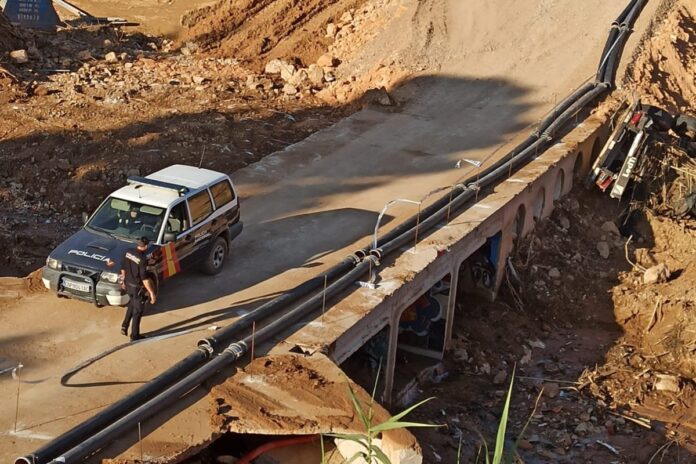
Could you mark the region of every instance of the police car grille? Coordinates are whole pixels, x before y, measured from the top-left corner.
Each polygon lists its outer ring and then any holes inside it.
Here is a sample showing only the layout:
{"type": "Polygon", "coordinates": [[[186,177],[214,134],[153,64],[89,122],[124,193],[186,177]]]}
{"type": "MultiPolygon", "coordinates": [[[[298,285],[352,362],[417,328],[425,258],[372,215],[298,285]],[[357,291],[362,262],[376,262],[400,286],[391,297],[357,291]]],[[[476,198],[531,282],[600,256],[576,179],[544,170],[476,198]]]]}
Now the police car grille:
{"type": "Polygon", "coordinates": [[[64,263],[63,267],[65,271],[85,276],[85,277],[89,277],[93,279],[97,279],[101,273],[98,271],[82,267],[71,265],[65,265],[64,263]]]}

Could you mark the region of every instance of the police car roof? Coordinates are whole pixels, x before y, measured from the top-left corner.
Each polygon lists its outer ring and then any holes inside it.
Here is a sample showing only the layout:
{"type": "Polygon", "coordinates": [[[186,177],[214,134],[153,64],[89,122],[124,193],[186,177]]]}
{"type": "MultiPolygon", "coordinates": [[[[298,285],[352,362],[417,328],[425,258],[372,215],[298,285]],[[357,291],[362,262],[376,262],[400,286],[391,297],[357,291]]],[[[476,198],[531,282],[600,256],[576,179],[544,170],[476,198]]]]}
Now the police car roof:
{"type": "Polygon", "coordinates": [[[187,187],[191,190],[196,190],[206,186],[214,182],[227,177],[225,174],[211,170],[184,165],[173,165],[149,175],[146,178],[183,186],[187,187]]]}
{"type": "MultiPolygon", "coordinates": [[[[193,192],[227,177],[225,174],[206,169],[183,165],[173,165],[149,175],[145,178],[183,186],[193,192]]],[[[176,190],[143,184],[129,184],[115,191],[111,196],[133,202],[166,208],[179,198],[179,194],[176,190]]]]}

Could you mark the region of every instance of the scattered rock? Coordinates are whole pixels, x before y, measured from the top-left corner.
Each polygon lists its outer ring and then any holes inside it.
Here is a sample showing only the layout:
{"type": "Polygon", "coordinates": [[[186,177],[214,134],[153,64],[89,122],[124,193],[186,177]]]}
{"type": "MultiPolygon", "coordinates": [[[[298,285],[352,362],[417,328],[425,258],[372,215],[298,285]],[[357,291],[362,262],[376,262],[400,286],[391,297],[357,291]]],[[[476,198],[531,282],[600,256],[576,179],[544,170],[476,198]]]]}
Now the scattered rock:
{"type": "Polygon", "coordinates": [[[93,56],[90,51],[86,50],[81,51],[77,53],[77,58],[82,61],[93,60],[93,56]]]}
{"type": "Polygon", "coordinates": [[[253,75],[249,75],[246,80],[246,84],[248,89],[252,90],[256,90],[260,85],[259,79],[255,76],[253,75]]]}
{"type": "Polygon", "coordinates": [[[58,159],[56,165],[60,170],[65,171],[69,171],[73,168],[72,167],[70,163],[67,159],[61,158],[62,159],[58,159]]]}
{"type": "Polygon", "coordinates": [[[588,424],[584,422],[582,422],[578,424],[575,429],[575,433],[584,433],[588,432],[588,424]]]}
{"type": "Polygon", "coordinates": [[[553,279],[558,279],[561,277],[561,273],[560,272],[557,268],[554,267],[550,269],[548,273],[549,277],[553,279]]]}
{"type": "Polygon", "coordinates": [[[295,66],[289,63],[285,62],[281,62],[280,73],[281,78],[285,81],[288,82],[292,77],[295,73],[296,69],[295,66]]]}
{"type": "Polygon", "coordinates": [[[329,23],[327,26],[326,31],[326,37],[333,38],[335,37],[338,31],[338,27],[337,25],[333,23],[329,23]]]}
{"type": "Polygon", "coordinates": [[[266,91],[267,91],[271,90],[274,86],[274,84],[272,80],[268,78],[261,78],[259,81],[259,85],[266,91]]]}
{"type": "Polygon", "coordinates": [[[665,263],[661,263],[646,270],[643,276],[643,283],[646,284],[661,283],[665,282],[671,277],[671,273],[665,263]]]}
{"type": "Polygon", "coordinates": [[[316,86],[320,86],[323,82],[324,78],[324,73],[323,68],[315,64],[313,64],[308,67],[307,74],[308,78],[312,84],[316,86]]]}
{"type": "Polygon", "coordinates": [[[570,221],[567,217],[563,216],[562,215],[559,219],[559,222],[562,229],[566,230],[570,228],[570,221]]]}
{"type": "Polygon", "coordinates": [[[43,85],[39,85],[33,90],[34,95],[39,96],[45,96],[49,94],[50,93],[49,88],[43,85]]]}
{"type": "Polygon", "coordinates": [[[600,256],[604,259],[608,259],[610,255],[610,248],[607,242],[603,241],[601,241],[597,243],[596,248],[600,256]]]}
{"type": "Polygon", "coordinates": [[[193,83],[199,85],[210,81],[208,78],[200,76],[194,76],[192,79],[193,83]]]}
{"type": "Polygon", "coordinates": [[[110,52],[105,55],[105,60],[112,63],[118,61],[118,57],[115,52],[110,52]]]}
{"type": "Polygon", "coordinates": [[[384,87],[377,89],[371,89],[367,90],[361,99],[363,104],[378,104],[384,106],[393,106],[393,100],[384,87]]]}
{"type": "Polygon", "coordinates": [[[499,385],[504,384],[507,378],[507,374],[505,371],[501,370],[495,375],[493,379],[493,383],[496,385],[499,385]]]}
{"type": "Polygon", "coordinates": [[[180,52],[185,56],[190,56],[194,54],[199,48],[199,47],[197,43],[188,41],[180,50],[180,52]]]}
{"type": "Polygon", "coordinates": [[[19,49],[21,50],[15,50],[10,52],[10,57],[13,62],[19,64],[23,64],[29,62],[29,56],[27,50],[23,49],[19,49]]]}
{"type": "Polygon", "coordinates": [[[454,357],[455,361],[460,362],[465,362],[469,360],[469,356],[467,350],[462,348],[458,348],[454,350],[454,357]]]}
{"type": "Polygon", "coordinates": [[[656,380],[654,384],[654,389],[658,391],[663,391],[677,393],[681,390],[679,384],[679,380],[676,376],[663,374],[656,374],[656,380]]]}
{"type": "Polygon", "coordinates": [[[332,55],[329,53],[327,53],[319,57],[316,63],[317,65],[323,68],[329,68],[336,67],[339,63],[337,59],[332,55]]]}
{"type": "Polygon", "coordinates": [[[560,392],[560,388],[558,384],[556,383],[545,383],[543,386],[544,395],[549,398],[556,398],[560,392]]]}
{"type": "Polygon", "coordinates": [[[620,232],[618,228],[614,222],[612,221],[607,221],[602,224],[601,229],[606,232],[613,234],[617,236],[620,236],[620,232]]]}
{"type": "Polygon", "coordinates": [[[296,87],[300,87],[304,81],[308,80],[308,74],[306,70],[300,69],[287,79],[287,83],[291,85],[296,87]]]}
{"type": "Polygon", "coordinates": [[[281,70],[283,66],[283,61],[278,59],[273,59],[266,64],[264,71],[267,74],[280,74],[281,70]]]}
{"type": "Polygon", "coordinates": [[[292,96],[297,94],[298,93],[298,89],[294,86],[288,83],[289,84],[285,84],[282,90],[286,95],[292,96]]]}
{"type": "Polygon", "coordinates": [[[567,209],[572,212],[578,211],[580,207],[578,200],[574,198],[570,198],[567,202],[567,209]]]}

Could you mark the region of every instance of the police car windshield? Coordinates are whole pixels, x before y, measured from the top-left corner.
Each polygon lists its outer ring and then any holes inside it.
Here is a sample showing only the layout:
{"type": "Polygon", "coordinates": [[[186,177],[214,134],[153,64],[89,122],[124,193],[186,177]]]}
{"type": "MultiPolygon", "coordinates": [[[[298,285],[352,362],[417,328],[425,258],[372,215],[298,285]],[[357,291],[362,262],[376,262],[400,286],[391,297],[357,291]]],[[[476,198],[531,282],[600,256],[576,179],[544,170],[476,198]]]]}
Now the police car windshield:
{"type": "Polygon", "coordinates": [[[157,239],[164,219],[165,209],[116,198],[108,198],[88,222],[87,227],[119,238],[130,239],[136,239],[142,237],[146,237],[152,241],[157,239]]]}

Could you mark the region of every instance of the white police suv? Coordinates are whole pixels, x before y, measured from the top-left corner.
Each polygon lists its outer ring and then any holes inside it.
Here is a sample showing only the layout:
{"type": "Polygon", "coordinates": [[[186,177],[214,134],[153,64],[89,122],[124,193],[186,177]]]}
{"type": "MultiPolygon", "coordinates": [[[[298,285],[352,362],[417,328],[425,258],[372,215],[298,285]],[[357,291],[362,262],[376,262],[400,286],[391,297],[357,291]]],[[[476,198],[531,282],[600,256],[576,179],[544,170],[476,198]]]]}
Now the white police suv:
{"type": "Polygon", "coordinates": [[[48,257],[42,275],[44,286],[62,296],[89,301],[98,306],[127,304],[128,296],[120,289],[119,274],[122,260],[126,250],[135,246],[134,242],[141,237],[147,237],[151,242],[147,251],[149,271],[156,284],[188,268],[197,267],[207,274],[216,274],[221,270],[228,254],[230,243],[242,230],[238,195],[230,178],[225,174],[206,169],[182,165],[174,165],[144,177],[129,177],[125,186],[112,193],[86,222],[83,228],[59,245],[48,257]]]}

